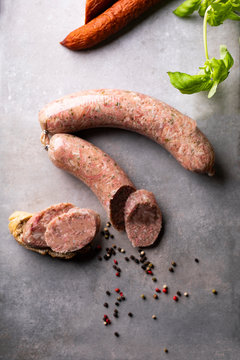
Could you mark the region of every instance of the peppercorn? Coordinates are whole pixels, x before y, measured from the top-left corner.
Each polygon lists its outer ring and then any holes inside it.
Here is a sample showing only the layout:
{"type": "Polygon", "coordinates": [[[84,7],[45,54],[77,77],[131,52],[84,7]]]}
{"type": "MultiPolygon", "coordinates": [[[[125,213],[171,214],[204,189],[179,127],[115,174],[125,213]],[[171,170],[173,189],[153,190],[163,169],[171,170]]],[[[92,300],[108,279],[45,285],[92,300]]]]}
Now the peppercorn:
{"type": "Polygon", "coordinates": [[[107,290],[106,293],[106,295],[110,296],[111,295],[110,291],[107,290]]]}
{"type": "Polygon", "coordinates": [[[152,269],[148,266],[146,270],[149,271],[152,269]]]}
{"type": "Polygon", "coordinates": [[[142,258],[139,260],[141,263],[144,263],[145,260],[142,258]]]}
{"type": "Polygon", "coordinates": [[[173,295],[173,300],[176,301],[178,301],[178,297],[175,295],[174,297],[173,295]]]}
{"type": "Polygon", "coordinates": [[[107,251],[108,253],[110,249],[108,247],[104,249],[107,251]]]}
{"type": "Polygon", "coordinates": [[[157,280],[156,277],[153,277],[152,280],[154,282],[158,281],[157,280]]]}
{"type": "Polygon", "coordinates": [[[115,250],[117,247],[114,243],[112,246],[115,250]]]}
{"type": "Polygon", "coordinates": [[[117,266],[115,265],[113,265],[113,269],[117,270],[117,266]]]}
{"type": "Polygon", "coordinates": [[[125,261],[127,261],[128,263],[129,259],[128,257],[127,257],[125,257],[125,261]]]}
{"type": "Polygon", "coordinates": [[[118,277],[120,277],[120,273],[118,272],[117,271],[115,275],[118,277]]]}
{"type": "Polygon", "coordinates": [[[154,294],[153,297],[154,299],[158,299],[158,295],[156,294],[154,294]]]}
{"type": "Polygon", "coordinates": [[[167,288],[163,288],[162,292],[163,290],[163,293],[167,294],[168,293],[168,289],[167,288]]]}
{"type": "Polygon", "coordinates": [[[108,303],[104,303],[104,307],[108,308],[108,303]]]}
{"type": "Polygon", "coordinates": [[[150,270],[149,270],[146,272],[150,275],[153,275],[153,272],[150,270]]]}
{"type": "Polygon", "coordinates": [[[140,253],[143,251],[140,249],[136,250],[140,253]]]}
{"type": "Polygon", "coordinates": [[[111,227],[111,223],[109,222],[107,222],[106,225],[107,227],[111,227]]]}
{"type": "Polygon", "coordinates": [[[195,258],[195,262],[198,263],[199,263],[199,259],[197,258],[195,258]]]}
{"type": "Polygon", "coordinates": [[[125,301],[126,297],[125,299],[125,296],[122,296],[122,300],[125,301]]]}
{"type": "Polygon", "coordinates": [[[134,260],[135,258],[132,254],[130,257],[131,260],[134,260]]]}
{"type": "Polygon", "coordinates": [[[98,260],[101,261],[102,261],[102,257],[100,256],[98,256],[98,260]]]}
{"type": "Polygon", "coordinates": [[[143,265],[140,267],[144,270],[146,270],[146,266],[144,265],[143,265]]]}
{"type": "Polygon", "coordinates": [[[117,266],[118,262],[116,259],[115,260],[114,258],[114,262],[117,266]]]}
{"type": "Polygon", "coordinates": [[[119,333],[117,332],[116,332],[113,334],[117,337],[119,337],[119,333]]]}
{"type": "Polygon", "coordinates": [[[217,295],[217,291],[214,289],[213,288],[212,293],[215,295],[217,295]]]}
{"type": "Polygon", "coordinates": [[[121,251],[121,253],[125,253],[125,249],[122,248],[121,251]]]}
{"type": "Polygon", "coordinates": [[[121,301],[122,300],[120,296],[118,297],[117,298],[117,299],[120,303],[121,301]]]}
{"type": "Polygon", "coordinates": [[[151,262],[147,261],[143,264],[146,266],[149,266],[147,265],[151,262]]]}
{"type": "Polygon", "coordinates": [[[169,269],[170,272],[174,272],[174,270],[171,266],[169,269]]]}
{"type": "Polygon", "coordinates": [[[114,256],[116,255],[116,253],[114,249],[112,247],[112,251],[111,251],[114,256]]]}
{"type": "Polygon", "coordinates": [[[164,352],[167,353],[168,353],[168,349],[166,348],[164,348],[164,352]]]}
{"type": "Polygon", "coordinates": [[[118,313],[118,309],[114,309],[114,313],[118,313]]]}
{"type": "Polygon", "coordinates": [[[141,294],[141,298],[145,300],[146,298],[144,294],[141,294]]]}
{"type": "Polygon", "coordinates": [[[109,260],[109,258],[105,253],[104,258],[105,260],[109,260]]]}
{"type": "Polygon", "coordinates": [[[182,295],[180,291],[177,291],[177,295],[180,296],[182,295]]]}
{"type": "Polygon", "coordinates": [[[115,292],[119,293],[121,291],[119,290],[121,289],[117,288],[116,287],[115,292]]]}
{"type": "Polygon", "coordinates": [[[152,319],[156,320],[157,319],[156,315],[152,315],[152,319]]]}
{"type": "Polygon", "coordinates": [[[155,288],[155,291],[159,293],[162,291],[158,288],[155,288]]]}
{"type": "Polygon", "coordinates": [[[115,305],[117,306],[121,305],[117,302],[115,302],[115,305]]]}
{"type": "Polygon", "coordinates": [[[140,253],[140,256],[144,256],[145,254],[144,250],[143,252],[142,250],[140,253]]]}
{"type": "Polygon", "coordinates": [[[104,230],[105,234],[107,232],[109,232],[107,227],[105,227],[104,230]]]}
{"type": "Polygon", "coordinates": [[[184,296],[187,297],[190,295],[186,292],[184,292],[184,296]]]}
{"type": "Polygon", "coordinates": [[[168,287],[165,283],[163,286],[164,289],[168,289],[168,287]]]}
{"type": "Polygon", "coordinates": [[[107,322],[104,322],[104,325],[107,326],[108,325],[107,322]]]}
{"type": "Polygon", "coordinates": [[[109,235],[107,234],[104,235],[105,239],[109,239],[109,235]]]}
{"type": "Polygon", "coordinates": [[[116,318],[118,318],[118,314],[117,313],[113,313],[113,316],[116,318]]]}
{"type": "Polygon", "coordinates": [[[139,260],[137,259],[135,259],[135,263],[138,264],[139,264],[139,260]]]}
{"type": "Polygon", "coordinates": [[[112,233],[110,236],[113,240],[114,236],[112,233]]]}
{"type": "Polygon", "coordinates": [[[121,248],[119,247],[118,246],[118,251],[121,252],[121,248]]]}
{"type": "Polygon", "coordinates": [[[153,268],[153,264],[151,263],[148,264],[149,268],[153,268]]]}
{"type": "Polygon", "coordinates": [[[133,317],[133,315],[130,311],[128,314],[129,317],[133,317]]]}
{"type": "Polygon", "coordinates": [[[176,262],[172,261],[171,264],[172,266],[176,267],[177,263],[176,265],[176,262]]]}

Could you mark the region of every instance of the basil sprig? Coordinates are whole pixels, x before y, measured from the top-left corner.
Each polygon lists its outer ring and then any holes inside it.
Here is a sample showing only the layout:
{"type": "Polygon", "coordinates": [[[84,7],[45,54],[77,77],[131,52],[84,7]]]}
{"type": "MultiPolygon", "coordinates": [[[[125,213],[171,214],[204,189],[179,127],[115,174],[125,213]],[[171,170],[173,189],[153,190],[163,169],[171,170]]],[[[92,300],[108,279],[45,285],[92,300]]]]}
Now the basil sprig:
{"type": "Polygon", "coordinates": [[[236,20],[240,20],[240,17],[237,12],[240,11],[240,0],[185,0],[173,13],[178,16],[183,17],[191,15],[194,11],[198,11],[200,16],[204,16],[203,27],[203,33],[204,47],[206,60],[203,66],[199,68],[200,70],[197,75],[191,75],[180,72],[168,72],[171,84],[183,94],[191,94],[203,91],[209,91],[208,98],[211,98],[215,93],[218,85],[228,77],[230,68],[234,65],[234,60],[224,44],[220,46],[220,59],[213,58],[209,59],[207,44],[207,23],[212,26],[218,26],[223,23],[227,19],[236,20]]]}

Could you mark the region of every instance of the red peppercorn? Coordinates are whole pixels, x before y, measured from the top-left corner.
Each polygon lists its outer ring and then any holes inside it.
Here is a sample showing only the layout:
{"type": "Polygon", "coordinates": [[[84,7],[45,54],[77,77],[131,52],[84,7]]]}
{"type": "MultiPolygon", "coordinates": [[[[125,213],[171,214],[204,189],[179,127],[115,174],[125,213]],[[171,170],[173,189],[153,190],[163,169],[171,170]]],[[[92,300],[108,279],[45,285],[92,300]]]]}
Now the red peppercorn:
{"type": "Polygon", "coordinates": [[[118,272],[115,274],[118,278],[120,275],[120,273],[118,272]]]}
{"type": "Polygon", "coordinates": [[[104,319],[107,319],[109,317],[106,315],[104,315],[104,319]]]}
{"type": "Polygon", "coordinates": [[[123,296],[123,292],[118,293],[121,295],[119,296],[123,296]]]}
{"type": "Polygon", "coordinates": [[[117,266],[118,262],[116,259],[115,260],[114,258],[114,262],[117,266]]]}
{"type": "Polygon", "coordinates": [[[168,291],[166,288],[164,288],[161,290],[165,293],[169,292],[168,291]]]}
{"type": "Polygon", "coordinates": [[[119,293],[121,291],[119,290],[121,289],[117,288],[116,287],[115,292],[119,293]]]}
{"type": "Polygon", "coordinates": [[[148,270],[147,273],[151,275],[153,274],[151,270],[148,270]]]}
{"type": "Polygon", "coordinates": [[[176,301],[178,301],[178,297],[175,295],[174,297],[173,295],[173,300],[176,301]]]}
{"type": "Polygon", "coordinates": [[[162,291],[158,288],[156,288],[155,291],[159,293],[162,291]]]}

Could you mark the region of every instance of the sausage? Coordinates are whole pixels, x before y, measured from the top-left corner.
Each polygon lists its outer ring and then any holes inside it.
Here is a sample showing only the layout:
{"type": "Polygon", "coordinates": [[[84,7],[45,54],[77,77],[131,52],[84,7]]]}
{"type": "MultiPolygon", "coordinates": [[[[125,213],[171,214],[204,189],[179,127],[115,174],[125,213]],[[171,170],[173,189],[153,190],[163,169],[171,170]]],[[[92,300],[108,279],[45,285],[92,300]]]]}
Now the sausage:
{"type": "Polygon", "coordinates": [[[45,239],[47,246],[51,248],[55,252],[63,254],[65,253],[78,251],[83,248],[90,244],[96,235],[99,230],[100,222],[100,218],[98,214],[91,210],[74,208],[67,212],[53,218],[50,222],[47,227],[45,235],[45,239]]]}
{"type": "Polygon", "coordinates": [[[117,1],[115,0],[86,0],[85,15],[85,24],[86,24],[99,15],[107,9],[114,3],[117,1]]]}
{"type": "Polygon", "coordinates": [[[91,242],[99,231],[100,229],[100,218],[98,214],[92,210],[88,209],[80,209],[72,206],[75,205],[61,203],[50,207],[37,214],[33,214],[22,211],[15,211],[9,218],[9,230],[19,244],[30,250],[44,255],[48,254],[53,257],[68,259],[70,259],[79,253],[83,254],[91,249],[91,242]],[[24,232],[26,237],[26,229],[29,235],[36,241],[28,242],[27,237],[24,241],[24,232]],[[41,234],[41,245],[39,240],[40,238],[39,234],[41,234]]]}
{"type": "Polygon", "coordinates": [[[56,134],[51,138],[48,153],[50,159],[56,166],[69,172],[84,182],[96,195],[106,210],[113,225],[117,230],[124,230],[124,209],[125,203],[129,195],[135,191],[135,187],[124,172],[111,157],[92,144],[80,138],[67,134],[56,134]]]}
{"type": "Polygon", "coordinates": [[[74,205],[67,203],[61,203],[56,205],[53,205],[33,215],[28,221],[24,228],[23,235],[23,241],[26,245],[31,246],[37,248],[46,248],[47,246],[45,239],[45,232],[48,224],[53,218],[69,211],[74,205]]]}
{"type": "Polygon", "coordinates": [[[70,49],[74,50],[78,50],[89,49],[105,40],[118,32],[128,24],[137,18],[146,11],[152,7],[156,4],[161,2],[161,0],[119,0],[108,9],[97,17],[91,21],[77,29],[71,32],[60,44],[70,49]]]}
{"type": "Polygon", "coordinates": [[[144,247],[152,245],[158,237],[161,230],[162,224],[162,215],[155,198],[152,192],[145,190],[138,190],[130,195],[126,202],[125,209],[125,226],[128,237],[134,247],[144,247]]]}
{"type": "Polygon", "coordinates": [[[203,133],[196,127],[196,122],[165,103],[146,95],[134,92],[121,90],[101,89],[95,90],[83,91],[66,96],[48,104],[40,111],[39,116],[40,125],[44,131],[42,138],[43,142],[47,141],[46,133],[71,133],[90,128],[101,127],[116,127],[126,129],[137,132],[148,137],[161,145],[172,154],[179,163],[185,168],[191,171],[202,173],[214,174],[214,152],[211,145],[203,133]]]}

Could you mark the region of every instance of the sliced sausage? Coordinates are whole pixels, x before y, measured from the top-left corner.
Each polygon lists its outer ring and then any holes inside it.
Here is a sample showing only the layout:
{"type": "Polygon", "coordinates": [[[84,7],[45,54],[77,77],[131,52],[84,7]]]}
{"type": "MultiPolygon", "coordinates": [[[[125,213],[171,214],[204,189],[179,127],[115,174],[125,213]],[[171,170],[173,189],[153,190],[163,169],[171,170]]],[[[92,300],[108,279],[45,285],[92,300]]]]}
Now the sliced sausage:
{"type": "Polygon", "coordinates": [[[22,240],[26,245],[31,246],[37,248],[46,248],[47,246],[44,235],[45,235],[46,228],[49,223],[53,218],[69,211],[74,205],[67,203],[61,203],[56,205],[51,206],[44,210],[40,212],[33,215],[28,221],[24,227],[22,240]]]}
{"type": "Polygon", "coordinates": [[[88,49],[100,43],[105,40],[112,35],[116,34],[119,31],[132,21],[138,18],[142,14],[156,4],[161,2],[163,0],[119,0],[113,5],[103,13],[98,16],[88,23],[73,31],[60,43],[69,49],[78,50],[88,49]]]}
{"type": "Polygon", "coordinates": [[[152,245],[156,240],[161,230],[162,224],[162,215],[155,198],[152,192],[144,190],[138,190],[130,195],[127,201],[125,207],[125,226],[128,237],[134,247],[144,247],[152,245]]]}
{"type": "Polygon", "coordinates": [[[85,15],[85,24],[86,24],[99,15],[107,9],[114,3],[117,1],[115,0],[86,0],[85,15]]]}
{"type": "Polygon", "coordinates": [[[100,223],[100,218],[98,214],[91,210],[74,208],[68,212],[61,215],[57,216],[51,220],[47,227],[45,235],[45,239],[47,246],[51,248],[54,252],[61,253],[75,252],[85,247],[90,244],[95,237],[99,229],[100,223]]]}
{"type": "Polygon", "coordinates": [[[182,166],[188,170],[203,173],[214,174],[214,152],[212,146],[204,135],[196,126],[196,122],[165,103],[148,96],[130,91],[102,89],[85,91],[69,95],[55,101],[45,106],[39,113],[39,119],[41,126],[44,131],[42,137],[42,142],[46,143],[47,139],[46,134],[48,132],[52,134],[61,133],[71,133],[90,128],[101,127],[116,127],[126,129],[137,132],[150,138],[158,143],[171,153],[182,166]]]}
{"type": "Polygon", "coordinates": [[[135,189],[133,184],[124,172],[111,157],[92,144],[75,136],[64,134],[56,134],[51,139],[48,154],[50,159],[56,166],[69,172],[84,182],[96,195],[105,208],[114,227],[119,230],[124,230],[124,209],[125,203],[128,197],[135,189]]]}

